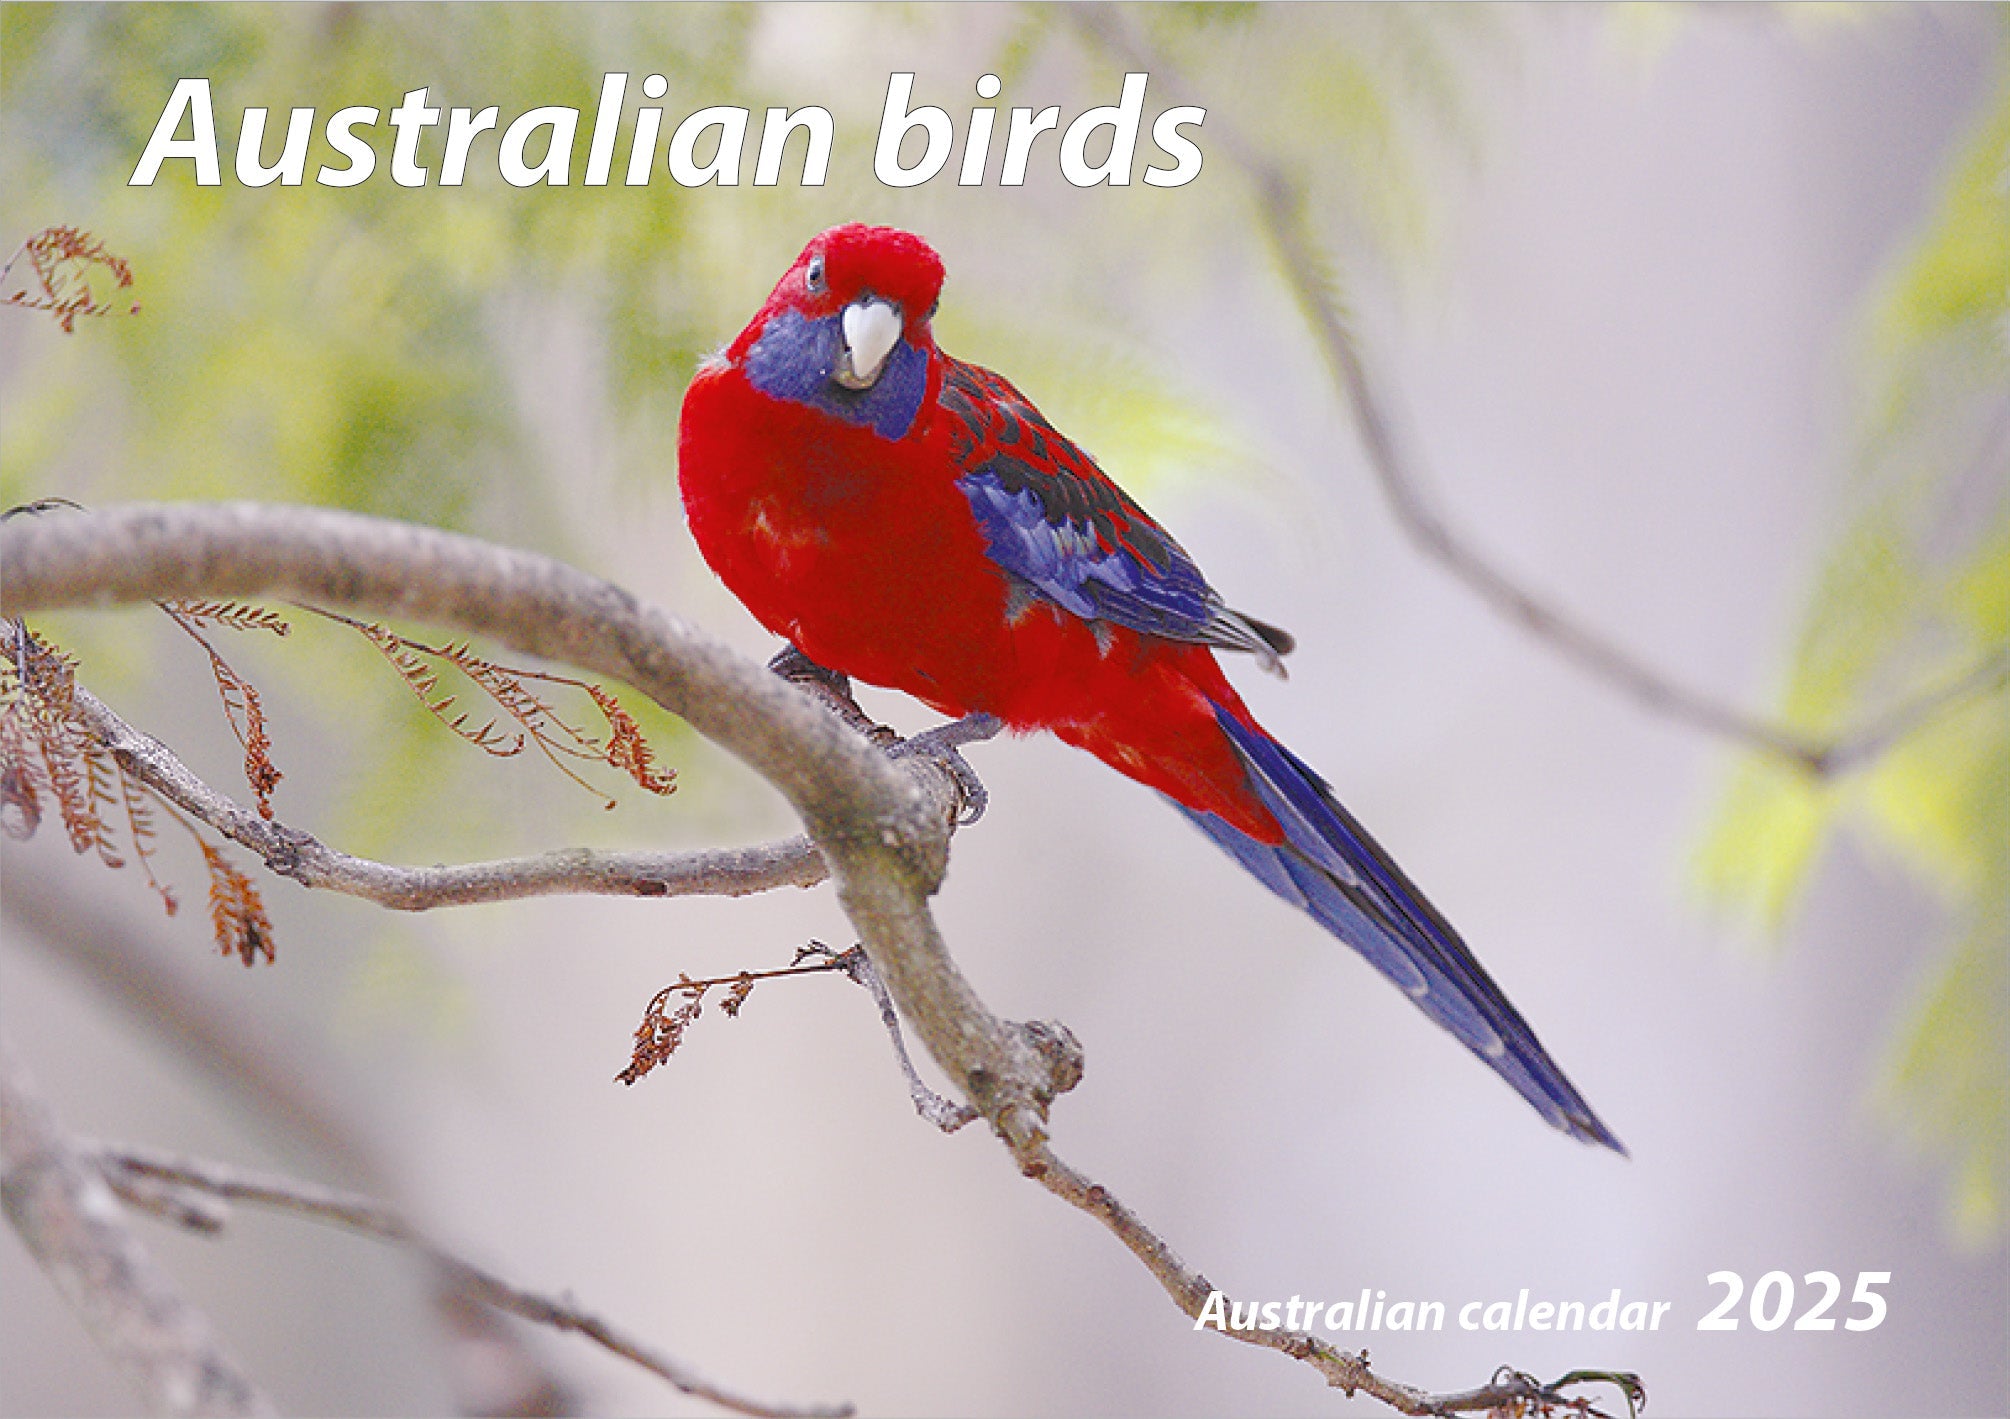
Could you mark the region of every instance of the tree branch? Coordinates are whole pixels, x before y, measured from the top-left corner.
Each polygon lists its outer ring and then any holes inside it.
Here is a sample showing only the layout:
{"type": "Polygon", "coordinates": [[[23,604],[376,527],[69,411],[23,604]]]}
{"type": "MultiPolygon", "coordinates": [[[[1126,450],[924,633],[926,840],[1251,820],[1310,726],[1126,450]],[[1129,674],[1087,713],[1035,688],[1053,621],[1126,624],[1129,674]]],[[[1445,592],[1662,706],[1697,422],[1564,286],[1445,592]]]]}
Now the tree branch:
{"type": "Polygon", "coordinates": [[[58,964],[78,973],[126,1015],[127,1021],[167,1042],[243,1104],[313,1148],[322,1161],[373,1187],[388,1186],[387,1175],[365,1130],[321,1080],[334,1075],[295,1032],[275,1033],[206,986],[207,974],[193,978],[169,952],[99,902],[79,898],[43,874],[9,870],[0,907],[8,928],[8,944],[40,947],[58,964]]]}
{"type": "Polygon", "coordinates": [[[413,911],[558,894],[673,896],[701,894],[739,896],[786,886],[813,886],[829,877],[824,862],[806,836],[736,849],[683,852],[602,852],[578,847],[524,857],[446,867],[409,867],[380,863],[331,849],[309,833],[255,813],[205,784],[165,745],[130,725],[82,686],[75,687],[74,717],[116,757],[125,771],[192,816],[258,855],[272,872],[305,885],[356,896],[396,910],[413,911]]]}
{"type": "Polygon", "coordinates": [[[154,1262],[127,1227],[122,1209],[96,1168],[73,1144],[5,1042],[0,1040],[0,1199],[10,1223],[97,1343],[156,1410],[181,1415],[248,1415],[272,1413],[272,1407],[224,1350],[209,1321],[154,1262]]]}
{"type": "Polygon", "coordinates": [[[584,1336],[660,1377],[682,1392],[739,1413],[766,1419],[845,1419],[855,1412],[850,1404],[797,1406],[777,1405],[751,1399],[703,1378],[679,1361],[628,1335],[572,1302],[526,1290],[435,1245],[392,1208],[371,1198],[273,1174],[239,1169],[126,1145],[98,1145],[91,1151],[110,1185],[129,1201],[175,1223],[208,1233],[221,1229],[223,1216],[207,1198],[264,1206],[367,1235],[414,1251],[455,1282],[459,1292],[527,1320],[584,1336]]]}
{"type": "MultiPolygon", "coordinates": [[[[441,624],[632,685],[746,762],[788,797],[829,869],[877,979],[939,1065],[1011,1150],[1021,1170],[1112,1229],[1191,1317],[1206,1300],[1207,1283],[1106,1189],[1073,1170],[1047,1146],[1047,1106],[1082,1077],[1081,1049],[1062,1025],[1003,1021],[985,1008],[951,960],[926,904],[944,873],[951,822],[963,805],[951,768],[920,755],[896,764],[800,691],[671,616],[556,561],[428,529],[329,510],[242,504],[115,507],[79,517],[16,519],[0,527],[0,615],[16,617],[48,608],[193,596],[255,597],[276,595],[441,624]]],[[[1409,1413],[1447,1413],[1481,1406],[1391,1383],[1375,1375],[1366,1362],[1299,1332],[1230,1331],[1236,1337],[1306,1361],[1347,1392],[1365,1391],[1409,1413]]],[[[1469,1391],[1516,1402],[1541,1390],[1469,1391]]]]}
{"type": "MultiPolygon", "coordinates": [[[[979,1116],[976,1110],[945,1098],[930,1088],[921,1078],[908,1052],[894,1003],[865,953],[856,947],[849,951],[830,954],[830,965],[871,994],[890,1039],[891,1046],[917,1112],[922,1118],[946,1133],[956,1132],[979,1116]]],[[[1047,1028],[1064,1028],[1049,1022],[1047,1028]]],[[[1074,1053],[1078,1061],[1080,1053],[1077,1045],[1074,1053]]]]}
{"type": "Polygon", "coordinates": [[[1818,778],[1834,777],[1865,763],[1955,701],[2003,679],[2010,671],[2010,647],[1993,653],[1946,686],[1924,693],[1867,728],[1833,736],[1814,736],[1716,700],[1673,677],[1525,586],[1473,549],[1425,499],[1339,303],[1333,297],[1306,229],[1303,196],[1275,168],[1253,169],[1264,224],[1284,270],[1354,418],[1365,452],[1396,522],[1412,543],[1502,614],[1563,657],[1626,694],[1649,711],[1748,749],[1787,761],[1818,778]]]}
{"type": "MultiPolygon", "coordinates": [[[[1317,1370],[1330,1385],[1351,1396],[1362,1392],[1409,1416],[1439,1416],[1482,1411],[1541,1413],[1544,1405],[1568,1403],[1557,1391],[1582,1379],[1603,1380],[1644,1395],[1636,1376],[1578,1371],[1547,1386],[1510,1368],[1498,1372],[1490,1384],[1468,1391],[1435,1395],[1375,1374],[1365,1352],[1350,1354],[1307,1332],[1298,1330],[1224,1327],[1218,1332],[1232,1339],[1278,1351],[1317,1370]]],[[[1058,1197],[1099,1220],[1143,1263],[1178,1307],[1198,1325],[1208,1301],[1218,1290],[1111,1192],[1059,1158],[1044,1141],[1018,1153],[1022,1170],[1058,1197]]]]}
{"type": "Polygon", "coordinates": [[[415,526],[320,509],[233,504],[122,507],[86,514],[13,519],[0,528],[0,615],[17,616],[55,606],[207,596],[283,596],[377,615],[410,617],[495,639],[511,648],[627,682],[748,763],[791,801],[831,870],[842,902],[885,985],[936,1061],[1002,1134],[1017,1143],[1039,1136],[1056,1077],[1052,1061],[1023,1028],[997,1018],[975,995],[946,951],[926,903],[946,865],[948,831],[959,798],[949,775],[924,757],[893,764],[798,691],[689,626],[612,586],[549,559],[415,526]]]}
{"type": "MultiPolygon", "coordinates": [[[[1453,575],[1495,610],[1563,658],[1657,714],[1704,733],[1792,763],[1820,779],[1859,767],[1954,701],[2010,678],[2010,647],[1995,651],[1951,684],[1923,694],[1862,730],[1831,736],[1814,736],[1715,700],[1665,672],[1509,575],[1472,547],[1425,498],[1414,458],[1402,445],[1386,401],[1361,352],[1333,272],[1316,249],[1302,187],[1253,140],[1219,114],[1211,114],[1211,142],[1242,168],[1252,182],[1260,224],[1353,422],[1372,473],[1399,529],[1418,551],[1453,575]]],[[[1177,92],[1182,86],[1176,67],[1109,5],[1065,6],[1063,12],[1087,41],[1133,68],[1147,69],[1177,92]]]]}
{"type": "Polygon", "coordinates": [[[1820,772],[1834,776],[1876,758],[1941,712],[1959,701],[2010,684],[2010,644],[1986,656],[1966,672],[1875,719],[1851,735],[1833,741],[1820,752],[1820,772]]]}
{"type": "MultiPolygon", "coordinates": [[[[297,1026],[281,1037],[228,1002],[180,966],[179,957],[96,904],[62,892],[41,873],[9,873],[0,907],[10,928],[9,941],[33,941],[127,1012],[131,1023],[168,1041],[251,1111],[313,1147],[324,1162],[380,1193],[396,1187],[364,1122],[320,1082],[336,1075],[297,1026]]],[[[489,1308],[470,1301],[453,1276],[441,1274],[430,1287],[459,1409],[465,1414],[545,1414],[570,1404],[573,1385],[525,1346],[521,1336],[489,1308]]]]}

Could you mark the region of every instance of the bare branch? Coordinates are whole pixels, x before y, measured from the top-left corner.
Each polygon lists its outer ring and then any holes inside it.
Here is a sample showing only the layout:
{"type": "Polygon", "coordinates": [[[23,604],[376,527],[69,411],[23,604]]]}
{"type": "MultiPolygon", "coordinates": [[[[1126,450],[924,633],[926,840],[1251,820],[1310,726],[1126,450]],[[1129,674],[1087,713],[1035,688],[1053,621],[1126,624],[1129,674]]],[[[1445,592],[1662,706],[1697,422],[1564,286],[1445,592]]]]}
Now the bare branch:
{"type": "MultiPolygon", "coordinates": [[[[842,953],[829,953],[830,964],[868,992],[876,1002],[883,1025],[888,1032],[897,1063],[905,1079],[915,1108],[922,1118],[946,1133],[958,1131],[979,1116],[976,1110],[945,1098],[931,1089],[920,1077],[906,1048],[897,1011],[884,985],[873,970],[869,957],[859,947],[842,953]]],[[[811,947],[828,952],[829,948],[813,942],[811,947]]]]}
{"type": "MultiPolygon", "coordinates": [[[[1589,1371],[1576,1372],[1548,1386],[1510,1369],[1502,1369],[1488,1386],[1439,1396],[1380,1377],[1369,1366],[1366,1351],[1352,1355],[1303,1330],[1223,1327],[1220,1332],[1229,1338],[1278,1351],[1309,1365],[1349,1396],[1363,1392],[1407,1415],[1441,1415],[1490,1410],[1526,1413],[1542,1412],[1541,1405],[1566,1403],[1556,1390],[1583,1377],[1623,1382],[1638,1390],[1637,1378],[1589,1371]]],[[[1216,1287],[1184,1260],[1117,1197],[1059,1158],[1044,1142],[1018,1152],[1022,1171],[1062,1199],[1099,1220],[1144,1264],[1179,1308],[1198,1324],[1216,1287]]]]}
{"type": "MultiPolygon", "coordinates": [[[[951,770],[923,755],[896,764],[804,694],[665,613],[637,604],[628,594],[548,559],[418,527],[318,509],[232,504],[124,507],[72,519],[17,519],[0,527],[0,615],[17,617],[46,607],[199,595],[229,597],[278,595],[443,624],[629,683],[750,764],[789,798],[830,870],[877,979],[944,1071],[1011,1150],[1020,1168],[1065,1201],[1103,1220],[1192,1316],[1206,1300],[1206,1283],[1108,1191],[1075,1172],[1048,1148],[1044,1119],[1052,1099],[1081,1079],[1082,1051],[1063,1026],[1004,1022],[984,1007],[950,958],[926,904],[944,872],[951,822],[964,805],[951,770]]],[[[1256,1331],[1238,1336],[1312,1364],[1343,1389],[1366,1391],[1410,1413],[1448,1412],[1445,1401],[1377,1377],[1367,1364],[1307,1335],[1256,1331]]]]}
{"type": "Polygon", "coordinates": [[[244,1415],[272,1413],[271,1405],[224,1350],[209,1321],[154,1262],[127,1227],[122,1209],[97,1169],[72,1143],[4,1041],[0,1041],[0,1201],[13,1227],[97,1343],[157,1411],[191,1415],[244,1415]]]}
{"type": "Polygon", "coordinates": [[[1960,701],[2010,684],[2010,644],[1985,657],[1970,670],[1882,716],[1850,736],[1836,740],[1821,752],[1820,773],[1839,774],[1877,757],[1945,709],[1960,701]]]}
{"type": "MultiPolygon", "coordinates": [[[[194,976],[181,966],[185,952],[171,951],[78,892],[65,893],[41,873],[13,872],[0,905],[10,929],[8,940],[34,942],[125,1010],[133,1026],[150,1031],[180,1050],[215,1083],[257,1114],[313,1147],[326,1163],[378,1193],[394,1185],[366,1124],[321,1083],[336,1074],[297,1025],[279,1037],[216,993],[207,972],[194,976]]],[[[431,1287],[461,1412],[491,1414],[556,1412],[573,1390],[495,1311],[467,1299],[456,1277],[440,1274],[431,1287]]]]}
{"type": "MultiPolygon", "coordinates": [[[[1388,403],[1364,360],[1334,275],[1316,248],[1302,188],[1262,147],[1218,113],[1211,115],[1211,141],[1246,171],[1254,190],[1259,221],[1353,421],[1373,475],[1400,530],[1418,550],[1543,644],[1651,711],[1699,731],[1793,763],[1816,777],[1830,777],[1860,766],[1952,702],[2002,680],[2010,670],[2010,649],[1996,652],[1951,685],[1925,694],[1862,731],[1817,737],[1715,700],[1667,673],[1521,583],[1473,548],[1425,498],[1415,459],[1400,441],[1388,403]]],[[[1061,11],[1093,45],[1180,88],[1177,68],[1107,5],[1078,5],[1061,11]]]]}
{"type": "Polygon", "coordinates": [[[683,1363],[626,1334],[568,1300],[551,1298],[522,1288],[435,1245],[397,1211],[372,1198],[274,1174],[250,1171],[130,1146],[97,1145],[92,1153],[112,1187],[139,1206],[210,1233],[222,1225],[209,1198],[265,1206],[376,1238],[415,1251],[456,1282],[463,1293],[535,1323],[580,1334],[659,1376],[682,1392],[738,1413],[770,1419],[843,1419],[855,1412],[851,1405],[777,1405],[751,1399],[699,1376],[683,1363]]]}
{"type": "MultiPolygon", "coordinates": [[[[675,618],[639,603],[625,591],[546,558],[424,528],[328,510],[243,504],[137,505],[60,518],[17,518],[0,527],[0,614],[18,616],[53,606],[187,597],[252,598],[279,596],[376,615],[407,617],[494,639],[514,649],[627,682],[745,761],[790,799],[831,870],[842,902],[891,995],[950,1078],[1004,1135],[1018,1143],[1039,1136],[1054,1080],[1051,1062],[1024,1030],[990,1013],[950,958],[926,904],[946,864],[948,831],[959,800],[949,776],[925,757],[894,764],[790,686],[675,618]]],[[[282,863],[288,843],[273,843],[282,863]]]]}
{"type": "Polygon", "coordinates": [[[602,852],[578,847],[525,857],[447,867],[407,867],[374,862],[329,848],[312,835],[249,810],[205,784],[165,745],[131,726],[80,685],[72,698],[74,715],[125,771],[194,817],[257,854],[271,871],[308,886],[357,896],[396,910],[416,911],[553,894],[672,896],[701,894],[739,896],[786,886],[813,886],[829,876],[822,859],[806,836],[737,849],[683,852],[602,852]]]}
{"type": "Polygon", "coordinates": [[[173,953],[129,927],[103,904],[77,892],[66,892],[43,874],[9,870],[2,903],[9,942],[37,945],[58,962],[81,975],[125,1013],[130,1025],[150,1030],[182,1053],[214,1083],[315,1150],[322,1160],[373,1186],[383,1185],[388,1175],[365,1131],[320,1080],[334,1075],[295,1033],[275,1034],[208,985],[208,972],[192,980],[173,953]]]}
{"type": "Polygon", "coordinates": [[[1307,232],[1303,197],[1274,169],[1255,170],[1261,212],[1282,266],[1348,402],[1371,467],[1399,526],[1420,550],[1544,644],[1654,712],[1702,732],[1795,764],[1817,778],[1832,777],[1864,764],[1955,701],[2001,681],[2010,673],[2010,649],[1996,651],[1951,683],[1921,695],[1865,729],[1834,736],[1813,736],[1720,702],[1679,681],[1529,589],[1475,551],[1425,499],[1343,313],[1322,276],[1307,232]]]}

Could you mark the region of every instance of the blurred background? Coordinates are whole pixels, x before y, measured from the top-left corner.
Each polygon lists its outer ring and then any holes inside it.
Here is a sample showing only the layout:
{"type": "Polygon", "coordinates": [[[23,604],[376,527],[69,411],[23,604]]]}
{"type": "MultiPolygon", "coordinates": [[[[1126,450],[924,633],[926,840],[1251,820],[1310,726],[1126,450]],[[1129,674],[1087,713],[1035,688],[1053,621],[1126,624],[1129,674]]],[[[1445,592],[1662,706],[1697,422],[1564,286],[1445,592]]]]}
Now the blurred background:
{"type": "MultiPolygon", "coordinates": [[[[0,10],[0,245],[58,223],[85,228],[132,264],[141,314],[77,322],[0,309],[0,492],[6,499],[254,498],[340,506],[449,526],[566,558],[767,657],[775,647],[696,558],[674,489],[677,401],[695,361],[737,332],[807,237],[838,220],[894,221],[929,235],[951,272],[936,330],[945,348],[1005,371],[1173,530],[1231,602],[1299,636],[1288,685],[1235,670],[1259,718],[1324,773],[1460,929],[1634,1156],[1626,1162],[1563,1141],[1350,954],[1250,881],[1154,797],[1053,741],[995,742],[972,751],[993,805],[957,842],[938,912],[966,973],[1001,1014],[1066,1020],[1087,1048],[1088,1078],[1055,1112],[1057,1144],[1234,1296],[1474,1300],[1670,1300],[1659,1333],[1338,1335],[1394,1379],[1443,1390],[1481,1383],[1496,1367],[1636,1369],[1660,1414],[1999,1415],[2010,1403],[2010,1278],[2003,1234],[2010,925],[2010,721],[2000,680],[1826,782],[1649,712],[1506,621],[1407,544],[1388,515],[1222,131],[1287,170],[1434,503],[1477,552],[1695,690],[1814,735],[1844,734],[1960,674],[2010,642],[2010,79],[2002,8],[1228,7],[1115,13],[1153,56],[1147,107],[1204,103],[1203,174],[1181,189],[1068,187],[1045,146],[1024,188],[877,185],[870,154],[889,71],[965,122],[979,74],[1001,76],[999,107],[1114,104],[1127,66],[1067,11],[1016,7],[6,6],[0,10]],[[824,188],[508,188],[481,152],[463,189],[400,189],[380,173],[357,189],[196,187],[182,162],[147,189],[124,185],[177,77],[211,77],[227,173],[243,107],[433,104],[587,109],[608,70],[668,76],[667,125],[707,104],[827,106],[839,139],[824,188]],[[1876,1331],[1698,1333],[1713,1271],[1892,1273],[1876,1331]]],[[[187,904],[170,920],[135,869],[108,873],[51,825],[6,849],[0,1023],[73,1130],[383,1191],[469,1257],[586,1306],[749,1393],[889,1414],[1379,1412],[1275,1355],[1197,1335],[1102,1229],[1021,1180],[987,1136],[943,1137],[914,1117],[868,1000],[831,977],[762,986],[737,1021],[708,1012],[671,1063],[630,1090],[613,1083],[647,999],[670,980],[782,965],[803,941],[851,942],[829,888],[737,901],[550,900],[405,917],[266,880],[279,960],[250,972],[214,954],[194,848],[164,839],[159,869],[187,904]]],[[[529,756],[497,763],[449,736],[353,634],[307,625],[219,643],[267,701],[281,817],[349,850],[400,862],[453,861],[575,844],[669,847],[758,841],[794,830],[776,794],[631,695],[680,792],[608,810],[529,756]]],[[[443,1413],[480,1389],[465,1346],[452,1364],[417,1266],[366,1241],[248,1212],[211,1242],[136,1223],[284,1409],[310,1413],[443,1413]]],[[[95,690],[230,792],[240,764],[202,652],[156,613],[41,617],[95,690]]],[[[134,1407],[12,1233],[0,1240],[0,1413],[115,1414],[134,1407]]],[[[710,1412],[581,1341],[520,1333],[569,1406],[605,1414],[710,1412]]],[[[868,693],[867,709],[910,731],[926,714],[868,693]]]]}

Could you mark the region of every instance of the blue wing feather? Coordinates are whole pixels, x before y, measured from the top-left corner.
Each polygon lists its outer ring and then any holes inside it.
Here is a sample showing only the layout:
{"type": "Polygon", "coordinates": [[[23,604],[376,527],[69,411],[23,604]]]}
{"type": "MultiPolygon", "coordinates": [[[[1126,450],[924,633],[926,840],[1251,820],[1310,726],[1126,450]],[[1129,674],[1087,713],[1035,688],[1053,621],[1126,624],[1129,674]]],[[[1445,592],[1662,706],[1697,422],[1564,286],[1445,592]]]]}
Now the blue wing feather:
{"type": "MultiPolygon", "coordinates": [[[[992,557],[1021,595],[1092,622],[1110,622],[1164,638],[1256,653],[1272,668],[1291,645],[1288,635],[1229,610],[1186,553],[1007,381],[979,367],[946,358],[940,401],[948,416],[958,479],[992,557]]],[[[1217,707],[1215,716],[1242,759],[1252,790],[1286,833],[1283,844],[1263,844],[1209,813],[1174,804],[1272,891],[1305,911],[1358,952],[1509,1083],[1551,1123],[1575,1137],[1626,1151],[1593,1113],[1457,935],[1309,767],[1269,737],[1217,707]]]]}
{"type": "Polygon", "coordinates": [[[1282,845],[1258,842],[1212,814],[1175,805],[1276,894],[1307,912],[1358,952],[1502,1077],[1551,1123],[1576,1138],[1627,1151],[1594,1113],[1459,937],[1358,822],[1339,804],[1322,778],[1283,746],[1218,707],[1215,716],[1246,765],[1252,787],[1286,832],[1282,845]]]}
{"type": "Polygon", "coordinates": [[[1252,653],[1268,668],[1281,672],[1279,657],[1292,647],[1289,635],[1228,609],[1185,551],[1103,473],[1091,457],[1056,431],[1007,380],[979,367],[946,358],[940,404],[956,421],[951,427],[959,484],[985,537],[989,556],[1000,568],[1040,598],[1082,619],[1109,622],[1169,639],[1252,653]]]}

